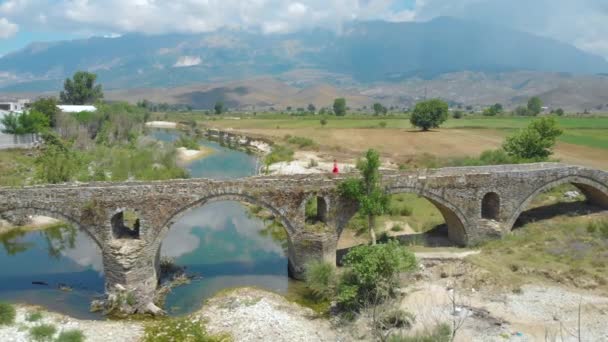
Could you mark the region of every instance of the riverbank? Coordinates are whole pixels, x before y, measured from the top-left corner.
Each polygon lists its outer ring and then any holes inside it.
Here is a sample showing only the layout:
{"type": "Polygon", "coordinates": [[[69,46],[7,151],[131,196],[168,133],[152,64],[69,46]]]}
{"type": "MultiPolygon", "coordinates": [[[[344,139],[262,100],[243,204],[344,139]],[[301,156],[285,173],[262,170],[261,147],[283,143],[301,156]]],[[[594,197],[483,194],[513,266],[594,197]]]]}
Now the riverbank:
{"type": "Polygon", "coordinates": [[[16,229],[23,231],[33,231],[42,230],[56,226],[62,224],[61,221],[50,217],[38,216],[34,216],[29,218],[29,222],[23,226],[15,226],[11,224],[7,221],[0,219],[0,235],[2,235],[12,231],[16,229]]]}
{"type": "Polygon", "coordinates": [[[201,146],[198,150],[190,149],[183,147],[179,147],[176,149],[177,153],[177,159],[178,163],[182,165],[188,163],[204,158],[214,153],[213,149],[207,147],[201,146]]]}

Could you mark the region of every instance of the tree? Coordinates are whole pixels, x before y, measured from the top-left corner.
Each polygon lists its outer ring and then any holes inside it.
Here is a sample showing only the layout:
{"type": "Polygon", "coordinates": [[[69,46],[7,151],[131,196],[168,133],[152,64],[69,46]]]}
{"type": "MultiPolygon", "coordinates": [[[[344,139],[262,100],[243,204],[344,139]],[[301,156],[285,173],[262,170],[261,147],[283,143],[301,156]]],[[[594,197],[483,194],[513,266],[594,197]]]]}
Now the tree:
{"type": "Polygon", "coordinates": [[[381,104],[379,103],[374,103],[373,106],[373,108],[375,115],[383,114],[387,114],[388,110],[388,109],[381,104]]]}
{"type": "Polygon", "coordinates": [[[307,110],[311,113],[315,113],[316,111],[316,106],[315,108],[314,103],[313,105],[312,103],[308,105],[307,110]]]}
{"type": "Polygon", "coordinates": [[[561,108],[559,108],[555,110],[555,114],[559,116],[563,116],[565,113],[565,111],[561,108]]]}
{"type": "Polygon", "coordinates": [[[346,100],[343,98],[338,98],[334,100],[333,109],[336,116],[345,116],[346,114],[346,100]]]}
{"type": "Polygon", "coordinates": [[[359,179],[350,178],[339,185],[340,193],[345,197],[353,199],[359,203],[359,213],[367,216],[368,220],[368,227],[372,244],[376,245],[375,224],[375,220],[376,216],[382,215],[387,211],[389,204],[389,198],[380,185],[381,179],[381,175],[379,171],[380,163],[379,153],[371,148],[366,153],[364,159],[360,159],[357,164],[357,168],[363,177],[359,179]]]}
{"type": "Polygon", "coordinates": [[[221,101],[217,101],[214,107],[215,113],[217,115],[221,115],[224,111],[224,103],[221,101]]]}
{"type": "Polygon", "coordinates": [[[32,103],[30,107],[31,110],[40,112],[48,117],[50,126],[55,127],[56,125],[57,117],[60,113],[58,106],[57,108],[58,102],[53,96],[48,98],[41,98],[32,103]]]}
{"type": "Polygon", "coordinates": [[[528,127],[507,138],[502,148],[510,155],[521,159],[539,161],[545,160],[553,153],[552,151],[557,139],[564,131],[558,128],[555,119],[549,117],[545,117],[538,120],[533,121],[528,127]]]}
{"type": "Polygon", "coordinates": [[[40,133],[49,127],[49,118],[45,115],[35,110],[31,110],[20,114],[10,113],[1,119],[0,122],[4,126],[3,133],[20,135],[21,134],[40,133]]]}
{"type": "Polygon", "coordinates": [[[97,74],[79,71],[74,74],[73,79],[66,79],[64,83],[64,89],[60,94],[60,99],[62,103],[77,105],[81,105],[89,103],[93,103],[98,100],[103,98],[102,85],[95,85],[97,74]]]}
{"type": "Polygon", "coordinates": [[[424,101],[417,103],[411,116],[410,121],[413,125],[420,128],[424,131],[427,131],[431,128],[436,128],[448,119],[448,104],[440,99],[432,99],[430,100],[424,101]]]}
{"type": "Polygon", "coordinates": [[[518,116],[527,116],[531,115],[531,113],[528,109],[528,108],[522,106],[518,106],[514,111],[514,114],[518,116]]]}
{"type": "Polygon", "coordinates": [[[535,116],[539,114],[542,110],[542,106],[543,106],[542,100],[538,97],[534,97],[530,98],[527,105],[527,108],[531,115],[535,116]]]}

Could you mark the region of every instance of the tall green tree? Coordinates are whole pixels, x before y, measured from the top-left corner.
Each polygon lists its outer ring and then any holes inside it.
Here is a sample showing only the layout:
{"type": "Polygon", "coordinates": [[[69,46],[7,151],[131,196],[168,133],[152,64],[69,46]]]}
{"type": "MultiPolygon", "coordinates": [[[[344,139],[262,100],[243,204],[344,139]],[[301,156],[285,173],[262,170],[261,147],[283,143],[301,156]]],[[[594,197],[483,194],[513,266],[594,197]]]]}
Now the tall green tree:
{"type": "Polygon", "coordinates": [[[21,134],[40,133],[49,127],[50,121],[48,117],[39,111],[31,110],[30,111],[17,114],[15,113],[10,113],[4,117],[0,121],[4,127],[2,131],[3,133],[20,135],[21,134]]]}
{"type": "Polygon", "coordinates": [[[58,106],[57,108],[58,102],[54,97],[49,97],[47,98],[41,98],[32,103],[30,107],[32,111],[37,111],[43,114],[48,117],[51,128],[56,126],[57,117],[60,113],[58,106]]]}
{"type": "Polygon", "coordinates": [[[345,98],[338,98],[334,100],[333,109],[336,116],[345,116],[346,114],[346,102],[345,98]]]}
{"type": "Polygon", "coordinates": [[[355,200],[359,205],[359,212],[368,217],[368,228],[372,244],[376,245],[376,235],[375,233],[376,217],[383,214],[387,211],[389,204],[389,197],[381,186],[381,175],[379,171],[380,163],[379,153],[371,148],[366,153],[364,158],[359,160],[357,164],[357,168],[361,174],[361,178],[357,179],[353,178],[348,179],[339,185],[339,190],[342,195],[348,198],[355,200]]]}
{"type": "Polygon", "coordinates": [[[527,109],[528,109],[531,115],[535,116],[541,113],[543,104],[542,100],[538,97],[534,97],[530,98],[527,105],[527,109]]]}
{"type": "Polygon", "coordinates": [[[80,105],[93,103],[103,98],[102,86],[95,84],[97,78],[97,74],[81,71],[79,71],[74,74],[72,79],[66,79],[64,83],[64,89],[60,94],[60,99],[62,103],[76,105],[80,105]]]}
{"type": "Polygon", "coordinates": [[[410,122],[416,127],[420,127],[423,131],[427,131],[431,128],[436,128],[438,127],[447,120],[449,107],[447,103],[439,99],[433,99],[425,101],[418,102],[415,107],[410,119],[410,122]]]}
{"type": "Polygon", "coordinates": [[[313,113],[313,115],[316,111],[316,108],[314,104],[310,103],[312,104],[309,104],[307,108],[308,112],[313,113]]]}
{"type": "Polygon", "coordinates": [[[553,152],[552,150],[555,144],[557,139],[564,131],[558,128],[555,119],[550,117],[544,117],[534,121],[526,128],[516,133],[512,136],[508,137],[503,145],[503,149],[510,155],[522,159],[536,161],[542,161],[547,159],[553,152]]]}
{"type": "Polygon", "coordinates": [[[383,114],[387,114],[388,110],[386,107],[379,103],[374,103],[373,106],[374,114],[377,115],[383,114]]]}
{"type": "Polygon", "coordinates": [[[217,101],[214,107],[214,110],[216,115],[219,115],[223,113],[225,109],[224,107],[224,103],[222,101],[217,101]]]}

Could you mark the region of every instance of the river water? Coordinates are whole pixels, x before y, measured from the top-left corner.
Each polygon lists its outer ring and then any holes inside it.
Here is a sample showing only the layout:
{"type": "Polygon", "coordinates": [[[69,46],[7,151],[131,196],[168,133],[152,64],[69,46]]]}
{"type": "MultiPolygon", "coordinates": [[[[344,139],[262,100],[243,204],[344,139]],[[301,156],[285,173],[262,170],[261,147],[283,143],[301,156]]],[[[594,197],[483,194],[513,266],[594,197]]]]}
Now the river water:
{"type": "MultiPolygon", "coordinates": [[[[161,256],[173,259],[178,265],[185,266],[188,274],[197,274],[198,278],[189,284],[175,288],[167,297],[165,308],[171,315],[181,315],[197,310],[205,299],[224,289],[243,286],[254,286],[282,293],[286,292],[289,284],[286,252],[280,228],[270,227],[269,223],[252,216],[246,206],[238,202],[222,201],[191,209],[172,226],[161,247],[161,256]]],[[[69,226],[58,226],[44,231],[28,232],[0,236],[0,301],[16,302],[41,305],[55,311],[71,315],[78,318],[101,319],[101,315],[89,313],[89,304],[94,297],[103,293],[104,284],[100,249],[87,234],[69,226]],[[60,289],[60,284],[66,284],[72,289],[68,291],[60,289]]],[[[214,142],[201,140],[200,144],[213,150],[213,154],[203,159],[194,161],[185,167],[193,178],[227,179],[255,175],[258,166],[255,156],[228,148],[214,142]]],[[[159,140],[169,142],[179,138],[179,132],[168,130],[154,130],[149,134],[159,140]]]]}

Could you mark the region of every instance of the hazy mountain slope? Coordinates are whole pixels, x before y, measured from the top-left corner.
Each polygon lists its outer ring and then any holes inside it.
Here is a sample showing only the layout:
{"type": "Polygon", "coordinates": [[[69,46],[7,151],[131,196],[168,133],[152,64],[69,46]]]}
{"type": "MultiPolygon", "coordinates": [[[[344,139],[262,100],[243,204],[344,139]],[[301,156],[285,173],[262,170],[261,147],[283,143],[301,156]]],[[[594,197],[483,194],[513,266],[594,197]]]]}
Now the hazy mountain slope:
{"type": "MultiPolygon", "coordinates": [[[[588,74],[608,72],[608,62],[602,58],[588,54],[568,45],[517,31],[447,18],[441,18],[425,23],[358,22],[348,25],[340,35],[320,30],[283,35],[266,35],[229,31],[192,35],[161,35],[157,36],[131,35],[111,39],[100,38],[48,43],[38,43],[0,58],[0,89],[14,91],[51,90],[59,88],[65,78],[77,70],[88,70],[98,73],[101,81],[108,88],[168,87],[217,81],[245,79],[263,75],[277,76],[296,70],[318,71],[344,75],[362,83],[400,80],[414,76],[430,78],[446,73],[463,71],[502,72],[521,70],[580,73],[588,74]]],[[[194,97],[205,103],[205,93],[194,97]]]]}

